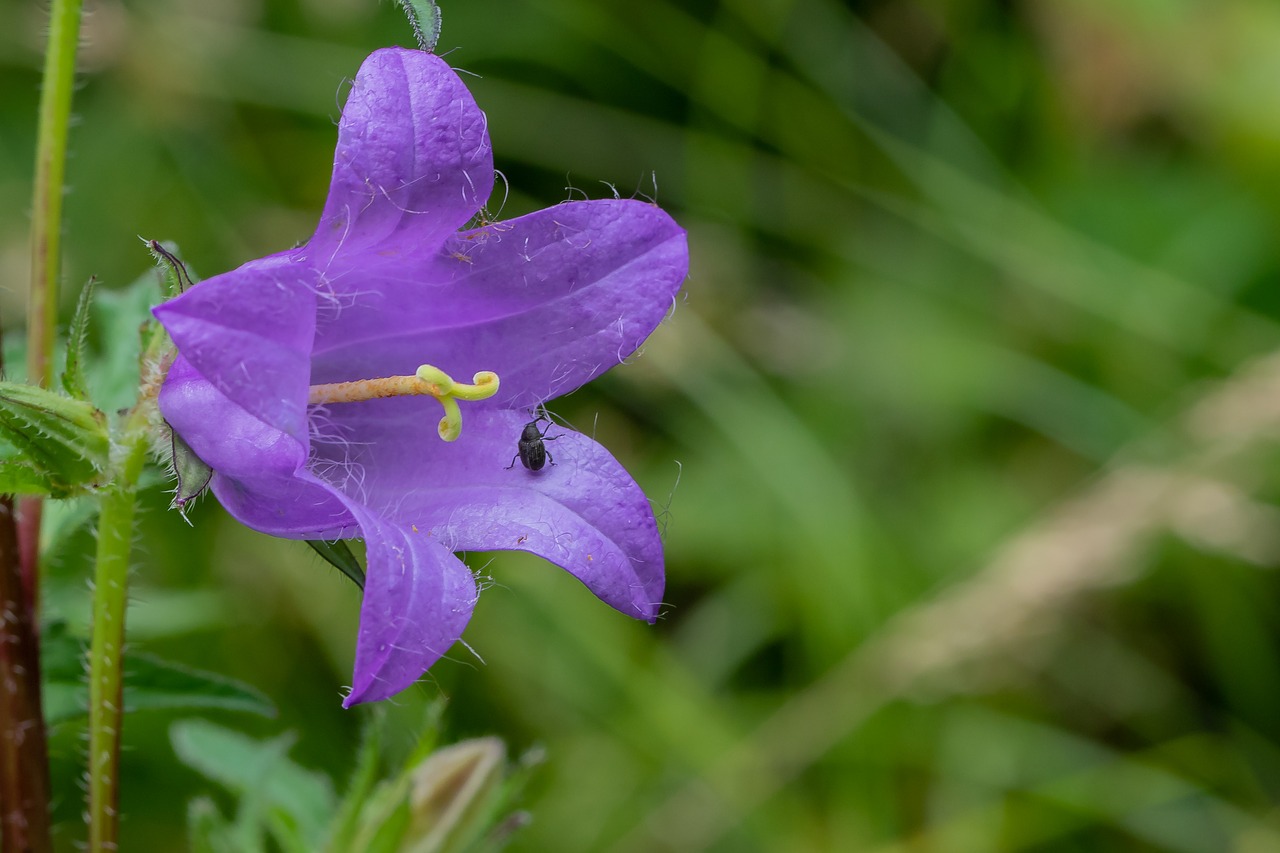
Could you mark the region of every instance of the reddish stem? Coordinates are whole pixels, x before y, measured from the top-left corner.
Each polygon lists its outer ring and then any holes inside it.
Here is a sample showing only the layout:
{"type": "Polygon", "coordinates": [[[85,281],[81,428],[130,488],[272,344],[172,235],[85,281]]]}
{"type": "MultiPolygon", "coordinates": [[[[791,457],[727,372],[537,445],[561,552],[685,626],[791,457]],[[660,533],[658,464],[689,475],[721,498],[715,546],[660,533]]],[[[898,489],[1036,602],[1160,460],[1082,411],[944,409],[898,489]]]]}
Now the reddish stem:
{"type": "MultiPolygon", "coordinates": [[[[17,531],[18,559],[25,597],[26,610],[31,613],[38,613],[39,567],[39,543],[43,503],[39,496],[23,496],[18,500],[17,531]]],[[[33,620],[33,629],[38,636],[39,625],[37,620],[33,620]]]]}
{"type": "Polygon", "coordinates": [[[0,500],[0,848],[6,851],[28,851],[46,853],[52,849],[50,833],[48,757],[45,726],[42,712],[38,641],[34,611],[27,604],[31,588],[23,582],[13,498],[5,495],[0,500]]]}

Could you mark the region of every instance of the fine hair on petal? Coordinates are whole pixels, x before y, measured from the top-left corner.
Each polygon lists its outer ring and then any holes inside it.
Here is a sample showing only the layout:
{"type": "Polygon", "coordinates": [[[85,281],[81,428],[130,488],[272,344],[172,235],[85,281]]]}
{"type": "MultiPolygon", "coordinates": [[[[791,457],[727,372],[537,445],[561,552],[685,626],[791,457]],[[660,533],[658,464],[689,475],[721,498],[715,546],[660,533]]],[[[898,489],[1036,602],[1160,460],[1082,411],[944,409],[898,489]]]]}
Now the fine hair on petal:
{"type": "Polygon", "coordinates": [[[375,289],[338,291],[334,286],[334,281],[326,274],[322,272],[317,277],[316,284],[312,289],[317,298],[317,324],[322,325],[336,321],[345,309],[355,306],[361,299],[377,297],[379,293],[375,289]]]}
{"type": "MultiPolygon", "coordinates": [[[[547,398],[552,399],[561,396],[561,388],[576,383],[576,374],[574,370],[575,365],[562,361],[554,370],[549,380],[549,390],[547,398]]],[[[592,368],[593,375],[598,369],[599,364],[592,368]]]]}
{"type": "Polygon", "coordinates": [[[653,194],[650,195],[642,191],[642,185],[643,177],[637,184],[636,188],[631,197],[633,200],[638,199],[642,199],[652,205],[658,206],[657,195],[658,197],[658,184],[656,176],[656,171],[651,171],[649,175],[653,188],[653,194]]]}
{"type": "Polygon", "coordinates": [[[500,218],[509,199],[510,191],[510,187],[508,179],[502,171],[495,169],[494,172],[496,178],[500,179],[503,187],[503,193],[502,198],[495,213],[490,214],[487,209],[487,205],[482,206],[477,215],[480,219],[481,225],[488,225],[493,223],[500,218]]]}
{"type": "MultiPolygon", "coordinates": [[[[482,665],[487,665],[487,663],[474,647],[463,638],[459,638],[457,642],[461,645],[482,665]]],[[[469,661],[466,665],[471,665],[469,661]]]]}
{"type": "Polygon", "coordinates": [[[665,501],[659,506],[655,505],[653,499],[648,499],[654,511],[655,522],[658,526],[660,539],[666,540],[668,527],[672,516],[671,508],[676,490],[679,486],[683,471],[683,464],[678,460],[672,460],[677,467],[676,478],[669,491],[665,501]]]}
{"type": "Polygon", "coordinates": [[[580,240],[580,244],[575,244],[570,237],[583,234],[585,229],[569,225],[554,219],[553,224],[567,233],[563,236],[558,235],[563,242],[567,243],[572,248],[579,250],[584,250],[590,247],[592,242],[589,236],[580,240]]]}
{"type": "Polygon", "coordinates": [[[479,594],[482,594],[489,589],[497,587],[506,588],[505,585],[499,583],[492,574],[485,572],[492,565],[496,558],[491,556],[483,565],[472,570],[473,579],[474,579],[477,591],[477,601],[479,594]]]}
{"type": "Polygon", "coordinates": [[[343,232],[335,243],[328,257],[322,265],[317,265],[317,274],[320,280],[331,282],[335,279],[329,275],[329,271],[335,259],[339,255],[351,232],[355,218],[349,206],[344,206],[345,214],[343,221],[343,232]]]}
{"type": "Polygon", "coordinates": [[[366,469],[356,456],[369,443],[352,441],[350,428],[333,419],[327,407],[315,406],[310,409],[308,420],[310,448],[307,466],[316,476],[347,494],[366,500],[366,469]],[[325,448],[336,448],[338,452],[334,454],[326,453],[325,448]]]}
{"type": "Polygon", "coordinates": [[[308,460],[308,467],[315,476],[346,494],[363,502],[367,501],[366,478],[366,470],[362,463],[349,460],[314,458],[308,460]]]}
{"type": "Polygon", "coordinates": [[[382,195],[391,205],[402,213],[409,215],[426,215],[432,212],[428,210],[417,210],[406,207],[392,198],[391,193],[401,193],[407,190],[419,182],[428,178],[439,179],[440,174],[431,175],[424,174],[403,182],[399,185],[390,189],[380,185],[372,185],[366,177],[364,184],[370,188],[372,194],[369,202],[370,206],[378,194],[382,195]]]}
{"type": "Polygon", "coordinates": [[[619,344],[616,353],[617,361],[619,365],[631,364],[636,359],[643,355],[642,347],[647,336],[640,337],[629,348],[623,336],[625,332],[625,319],[624,315],[619,315],[615,323],[618,332],[619,344]]]}

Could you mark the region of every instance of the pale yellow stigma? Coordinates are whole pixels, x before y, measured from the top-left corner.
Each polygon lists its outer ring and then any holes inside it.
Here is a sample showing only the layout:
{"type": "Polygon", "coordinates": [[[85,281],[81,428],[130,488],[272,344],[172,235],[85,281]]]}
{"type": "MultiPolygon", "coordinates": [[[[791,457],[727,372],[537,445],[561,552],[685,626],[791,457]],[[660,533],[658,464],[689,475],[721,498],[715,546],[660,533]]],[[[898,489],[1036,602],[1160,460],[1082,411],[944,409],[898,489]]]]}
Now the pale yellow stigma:
{"type": "Polygon", "coordinates": [[[480,371],[473,376],[473,384],[458,383],[442,370],[431,365],[421,365],[414,375],[399,375],[381,378],[315,385],[309,388],[308,405],[323,405],[354,402],[392,397],[422,395],[432,396],[443,405],[445,414],[438,424],[438,433],[444,441],[454,441],[459,437],[461,430],[461,413],[457,400],[477,401],[492,397],[499,389],[499,376],[491,371],[480,371]]]}

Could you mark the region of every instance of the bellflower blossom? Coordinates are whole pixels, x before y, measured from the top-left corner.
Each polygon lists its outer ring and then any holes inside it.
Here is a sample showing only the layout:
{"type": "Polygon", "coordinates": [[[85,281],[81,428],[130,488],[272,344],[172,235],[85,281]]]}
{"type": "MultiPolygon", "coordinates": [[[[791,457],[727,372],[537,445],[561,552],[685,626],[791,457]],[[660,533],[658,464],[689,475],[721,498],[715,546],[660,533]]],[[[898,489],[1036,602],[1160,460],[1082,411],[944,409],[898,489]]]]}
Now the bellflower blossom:
{"type": "Polygon", "coordinates": [[[342,112],[329,195],[314,236],[302,246],[256,260],[206,281],[154,310],[179,349],[158,399],[165,419],[214,473],[211,488],[224,507],[245,525],[272,535],[298,539],[364,538],[368,563],[352,687],[344,706],[389,697],[412,683],[459,639],[476,602],[474,577],[454,551],[524,549],[565,568],[607,604],[632,617],[655,620],[664,585],[662,550],[653,512],[641,490],[608,451],[584,435],[557,428],[547,435],[555,462],[536,472],[511,463],[523,428],[536,407],[589,381],[632,354],[663,318],[688,271],[685,233],[652,204],[619,199],[565,203],[515,219],[461,231],[490,196],[495,175],[485,118],[456,74],[438,57],[409,49],[383,49],[366,58],[342,112]]]}

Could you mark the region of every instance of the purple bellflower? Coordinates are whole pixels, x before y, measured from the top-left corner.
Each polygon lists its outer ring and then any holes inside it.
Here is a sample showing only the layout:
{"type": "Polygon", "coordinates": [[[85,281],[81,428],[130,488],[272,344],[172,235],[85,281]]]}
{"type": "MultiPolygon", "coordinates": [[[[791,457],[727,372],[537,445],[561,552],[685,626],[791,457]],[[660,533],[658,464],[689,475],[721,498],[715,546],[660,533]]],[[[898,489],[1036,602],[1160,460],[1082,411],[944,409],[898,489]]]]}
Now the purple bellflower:
{"type": "Polygon", "coordinates": [[[165,419],[214,473],[211,488],[224,507],[245,525],[271,535],[299,539],[364,538],[368,561],[352,688],[343,706],[390,697],[415,681],[459,639],[477,601],[476,580],[454,551],[525,550],[563,567],[611,607],[635,618],[655,621],[664,585],[663,555],[653,511],[637,484],[604,448],[576,431],[552,429],[554,463],[534,472],[512,462],[524,427],[537,407],[580,386],[630,356],[665,316],[688,270],[686,233],[655,205],[627,199],[565,203],[515,219],[463,230],[490,196],[495,176],[485,117],[457,75],[439,57],[418,51],[384,48],[367,57],[354,82],[341,118],[330,192],[314,236],[303,246],[256,260],[206,281],[154,310],[179,349],[158,399],[165,419]]]}

